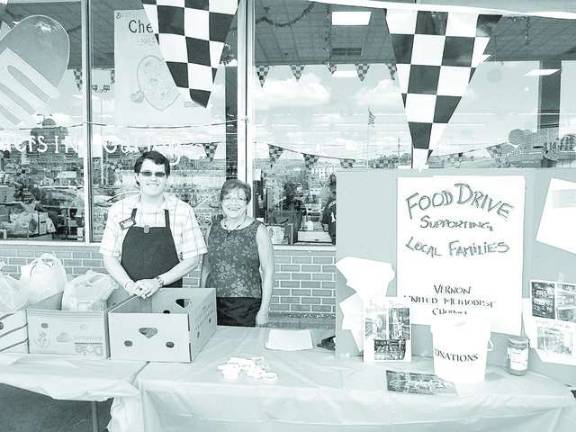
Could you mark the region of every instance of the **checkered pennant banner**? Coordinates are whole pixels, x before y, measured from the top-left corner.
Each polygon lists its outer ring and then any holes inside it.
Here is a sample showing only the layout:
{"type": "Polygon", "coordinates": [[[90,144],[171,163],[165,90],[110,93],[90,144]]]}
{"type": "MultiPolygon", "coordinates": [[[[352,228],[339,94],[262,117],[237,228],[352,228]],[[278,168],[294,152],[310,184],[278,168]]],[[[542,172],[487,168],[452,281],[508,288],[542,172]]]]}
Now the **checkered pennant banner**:
{"type": "Polygon", "coordinates": [[[329,63],[327,64],[328,70],[329,70],[331,74],[333,74],[335,73],[337,69],[337,65],[333,63],[329,63]]]}
{"type": "Polygon", "coordinates": [[[359,81],[364,81],[366,75],[370,67],[370,65],[368,64],[355,64],[356,69],[358,77],[361,80],[359,81]]]}
{"type": "Polygon", "coordinates": [[[256,67],[256,71],[261,87],[263,87],[270,68],[268,65],[259,65],[257,66],[256,67]]]}
{"type": "Polygon", "coordinates": [[[213,161],[214,157],[218,144],[219,143],[214,142],[210,142],[208,143],[202,143],[207,159],[211,162],[213,161]]]}
{"type": "Polygon", "coordinates": [[[273,145],[269,145],[269,153],[270,163],[271,167],[273,167],[275,163],[279,158],[282,154],[284,150],[282,147],[275,146],[273,145]]]}
{"type": "Polygon", "coordinates": [[[319,160],[319,156],[318,155],[314,155],[308,154],[303,153],[303,155],[305,163],[305,168],[308,170],[312,169],[318,161],[319,160]]]}
{"type": "Polygon", "coordinates": [[[189,98],[203,107],[207,106],[210,96],[212,87],[230,25],[238,7],[238,0],[142,0],[143,6],[159,44],[162,54],[176,85],[185,98],[189,98]]]}
{"type": "Polygon", "coordinates": [[[73,69],[73,72],[75,83],[79,91],[82,91],[83,81],[82,74],[82,70],[78,69],[73,69]]]}
{"type": "MultiPolygon", "coordinates": [[[[493,29],[500,19],[500,15],[482,15],[466,12],[435,12],[410,10],[388,9],[386,17],[396,58],[397,75],[402,95],[414,149],[436,148],[441,136],[465,92],[476,68],[485,58],[484,51],[489,41],[493,29]]],[[[422,152],[422,157],[427,158],[426,152],[422,152]]]]}
{"type": "Polygon", "coordinates": [[[298,82],[301,77],[304,69],[304,65],[290,65],[291,71],[298,82]]]}
{"type": "Polygon", "coordinates": [[[396,79],[397,73],[397,69],[396,64],[392,63],[385,63],[385,64],[389,71],[390,77],[394,80],[396,79]]]}
{"type": "Polygon", "coordinates": [[[346,169],[353,168],[354,166],[355,160],[353,159],[342,159],[341,158],[340,163],[341,168],[346,169]]]}

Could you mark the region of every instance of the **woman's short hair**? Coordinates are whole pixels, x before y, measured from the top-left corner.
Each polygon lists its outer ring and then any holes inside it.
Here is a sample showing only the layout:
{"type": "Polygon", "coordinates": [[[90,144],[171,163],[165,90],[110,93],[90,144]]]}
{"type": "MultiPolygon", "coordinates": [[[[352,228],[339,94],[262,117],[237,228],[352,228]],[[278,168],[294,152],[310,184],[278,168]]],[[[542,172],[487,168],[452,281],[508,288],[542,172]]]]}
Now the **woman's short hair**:
{"type": "Polygon", "coordinates": [[[140,173],[141,168],[143,163],[146,159],[153,161],[157,165],[164,165],[166,176],[170,176],[170,164],[168,159],[161,153],[152,149],[151,151],[147,151],[142,154],[136,161],[134,167],[134,171],[136,174],[140,173]]]}
{"type": "Polygon", "coordinates": [[[231,191],[238,189],[242,190],[244,192],[247,204],[250,203],[252,193],[250,185],[240,180],[236,179],[231,179],[226,181],[223,185],[221,189],[220,196],[220,202],[222,202],[225,196],[229,195],[231,191]]]}

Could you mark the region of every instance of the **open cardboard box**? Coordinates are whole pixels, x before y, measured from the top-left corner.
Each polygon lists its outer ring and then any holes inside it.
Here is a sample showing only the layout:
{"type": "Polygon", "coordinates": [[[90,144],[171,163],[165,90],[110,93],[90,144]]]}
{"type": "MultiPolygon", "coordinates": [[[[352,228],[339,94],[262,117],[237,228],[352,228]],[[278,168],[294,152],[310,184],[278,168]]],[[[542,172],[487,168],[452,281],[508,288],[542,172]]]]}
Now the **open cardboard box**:
{"type": "Polygon", "coordinates": [[[192,362],[216,330],[217,322],[215,288],[163,288],[149,299],[134,297],[109,311],[110,341],[111,359],[120,360],[138,360],[164,362],[192,362]]]}
{"type": "Polygon", "coordinates": [[[103,311],[61,311],[63,293],[56,294],[41,301],[31,305],[26,310],[28,324],[29,346],[29,352],[35,354],[53,354],[77,356],[94,359],[106,359],[109,355],[107,310],[127,300],[128,294],[122,289],[115,289],[107,300],[107,309],[103,311]]]}

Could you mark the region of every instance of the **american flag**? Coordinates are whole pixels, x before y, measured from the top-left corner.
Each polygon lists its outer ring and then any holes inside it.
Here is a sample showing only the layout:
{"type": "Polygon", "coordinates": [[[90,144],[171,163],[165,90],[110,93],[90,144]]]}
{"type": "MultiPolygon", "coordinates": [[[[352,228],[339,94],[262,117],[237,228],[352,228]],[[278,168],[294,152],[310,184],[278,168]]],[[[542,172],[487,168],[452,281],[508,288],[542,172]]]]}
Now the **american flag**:
{"type": "Polygon", "coordinates": [[[368,112],[368,125],[371,126],[375,126],[375,121],[376,117],[373,113],[369,107],[368,112]]]}

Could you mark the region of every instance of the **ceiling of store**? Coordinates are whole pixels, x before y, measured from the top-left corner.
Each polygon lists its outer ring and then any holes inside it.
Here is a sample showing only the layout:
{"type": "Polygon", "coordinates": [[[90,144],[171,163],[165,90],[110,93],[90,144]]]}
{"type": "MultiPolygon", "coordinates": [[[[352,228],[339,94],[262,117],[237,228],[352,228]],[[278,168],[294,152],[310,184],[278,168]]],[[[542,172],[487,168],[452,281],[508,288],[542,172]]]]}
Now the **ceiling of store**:
{"type": "MultiPolygon", "coordinates": [[[[256,63],[269,65],[286,64],[318,64],[332,62],[337,64],[380,63],[395,61],[392,49],[387,37],[387,29],[383,10],[372,10],[369,26],[331,26],[331,12],[335,10],[351,10],[347,7],[326,5],[299,0],[257,0],[256,5],[256,63]]],[[[576,60],[576,20],[567,20],[522,16],[518,17],[502,17],[487,49],[491,61],[576,60]]],[[[12,24],[31,14],[47,15],[59,21],[68,31],[71,43],[70,68],[79,68],[81,64],[81,11],[80,2],[58,2],[18,3],[10,2],[1,18],[12,24]]],[[[140,0],[100,0],[92,2],[92,26],[93,66],[97,68],[112,68],[114,60],[113,37],[113,12],[118,9],[137,9],[142,8],[140,0]]],[[[228,41],[234,43],[235,34],[228,41]]]]}

